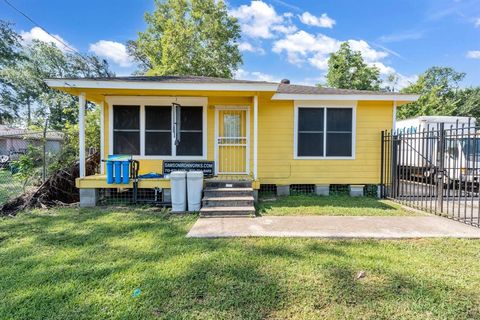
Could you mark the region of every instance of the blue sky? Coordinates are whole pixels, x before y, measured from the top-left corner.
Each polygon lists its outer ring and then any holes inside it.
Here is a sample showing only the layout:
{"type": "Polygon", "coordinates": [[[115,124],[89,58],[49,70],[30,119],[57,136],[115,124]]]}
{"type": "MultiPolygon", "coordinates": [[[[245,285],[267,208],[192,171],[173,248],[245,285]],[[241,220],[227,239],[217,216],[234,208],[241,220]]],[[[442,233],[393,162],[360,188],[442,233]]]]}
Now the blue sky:
{"type": "MultiPolygon", "coordinates": [[[[463,86],[480,85],[480,0],[363,0],[338,0],[304,1],[281,0],[249,1],[229,0],[228,4],[230,13],[238,18],[242,27],[242,39],[240,44],[245,62],[235,77],[252,79],[276,81],[288,77],[293,83],[314,84],[323,81],[328,54],[337,49],[341,42],[348,41],[354,49],[360,50],[369,64],[378,66],[384,75],[395,72],[399,75],[399,87],[406,85],[427,68],[434,65],[449,66],[467,73],[463,86]]],[[[119,75],[129,74],[136,68],[125,51],[124,44],[127,40],[136,38],[136,33],[145,29],[143,13],[153,9],[153,0],[84,0],[80,1],[50,0],[9,0],[17,7],[39,23],[51,33],[56,35],[81,52],[93,52],[109,60],[114,71],[119,75]]],[[[34,38],[48,40],[49,36],[13,10],[0,0],[0,19],[14,22],[26,41],[34,38]]]]}

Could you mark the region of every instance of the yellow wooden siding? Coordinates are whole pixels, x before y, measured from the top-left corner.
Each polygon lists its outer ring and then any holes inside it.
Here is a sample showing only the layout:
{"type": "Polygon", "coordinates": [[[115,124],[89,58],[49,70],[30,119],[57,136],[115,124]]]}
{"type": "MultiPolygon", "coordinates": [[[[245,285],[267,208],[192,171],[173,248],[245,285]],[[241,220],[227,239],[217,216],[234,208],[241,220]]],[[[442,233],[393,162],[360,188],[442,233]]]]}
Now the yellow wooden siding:
{"type": "MultiPolygon", "coordinates": [[[[252,103],[253,99],[251,96],[247,97],[239,96],[232,97],[221,93],[217,96],[208,96],[207,113],[207,160],[213,161],[215,156],[214,152],[215,140],[215,106],[248,106],[250,109],[250,138],[253,142],[253,105],[252,103]]],[[[163,160],[158,160],[142,159],[140,162],[140,174],[152,172],[162,172],[163,160]]],[[[107,102],[103,99],[104,107],[104,150],[103,159],[107,158],[109,151],[109,107],[107,102]]],[[[253,171],[253,145],[250,143],[250,171],[253,171]]],[[[197,92],[184,92],[180,96],[184,97],[189,96],[196,96],[197,92]]],[[[169,95],[177,92],[167,92],[164,94],[169,95]]],[[[252,95],[255,93],[249,93],[252,95]]]]}
{"type": "MultiPolygon", "coordinates": [[[[393,101],[359,101],[356,110],[356,152],[354,160],[313,160],[293,159],[294,129],[294,101],[271,101],[272,93],[259,93],[258,126],[258,176],[261,184],[372,184],[379,183],[380,149],[380,131],[392,128],[393,110],[393,101]]],[[[215,106],[250,106],[250,173],[253,173],[253,97],[254,93],[250,93],[234,96],[227,94],[209,92],[207,111],[207,160],[214,160],[215,132],[215,106]]],[[[141,160],[140,173],[161,172],[162,168],[162,160],[141,160]]],[[[108,104],[104,101],[104,158],[108,155],[109,145],[109,111],[108,104]]],[[[183,92],[178,96],[201,96],[196,92],[183,92]]],[[[163,95],[170,95],[174,92],[168,92],[163,95]]]]}
{"type": "Polygon", "coordinates": [[[332,160],[324,159],[318,160],[294,159],[294,101],[271,101],[268,96],[262,96],[259,100],[259,125],[258,168],[259,180],[264,184],[372,184],[379,183],[380,161],[380,138],[381,130],[392,128],[393,114],[393,103],[389,101],[372,102],[368,101],[359,101],[356,110],[356,146],[355,159],[350,160],[332,160]]]}

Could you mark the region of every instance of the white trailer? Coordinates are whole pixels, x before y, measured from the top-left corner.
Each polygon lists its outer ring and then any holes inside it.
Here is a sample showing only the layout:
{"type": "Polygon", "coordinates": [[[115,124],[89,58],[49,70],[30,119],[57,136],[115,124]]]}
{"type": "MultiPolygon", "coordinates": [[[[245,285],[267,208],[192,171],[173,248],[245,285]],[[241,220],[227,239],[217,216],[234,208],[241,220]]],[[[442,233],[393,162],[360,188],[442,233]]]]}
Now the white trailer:
{"type": "Polygon", "coordinates": [[[401,120],[396,123],[396,132],[399,144],[398,151],[398,164],[402,175],[422,177],[436,177],[439,166],[443,166],[443,177],[445,181],[451,181],[474,182],[478,181],[478,173],[480,166],[480,146],[476,131],[476,122],[474,118],[466,117],[442,116],[422,116],[413,119],[401,120]],[[443,136],[443,145],[439,144],[440,136],[443,136]],[[440,146],[443,150],[443,154],[437,151],[440,146]],[[443,132],[439,131],[442,127],[443,123],[443,132]]]}

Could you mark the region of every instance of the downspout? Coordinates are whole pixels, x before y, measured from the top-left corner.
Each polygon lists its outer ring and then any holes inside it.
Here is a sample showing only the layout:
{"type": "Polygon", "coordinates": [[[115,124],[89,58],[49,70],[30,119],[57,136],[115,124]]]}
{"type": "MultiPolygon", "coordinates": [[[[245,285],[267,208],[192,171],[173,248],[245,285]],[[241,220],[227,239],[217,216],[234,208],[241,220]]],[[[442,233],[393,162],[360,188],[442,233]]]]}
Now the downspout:
{"type": "Polygon", "coordinates": [[[396,98],[393,102],[393,119],[392,128],[392,132],[395,132],[396,128],[396,119],[397,115],[396,117],[397,111],[397,102],[396,98]]]}

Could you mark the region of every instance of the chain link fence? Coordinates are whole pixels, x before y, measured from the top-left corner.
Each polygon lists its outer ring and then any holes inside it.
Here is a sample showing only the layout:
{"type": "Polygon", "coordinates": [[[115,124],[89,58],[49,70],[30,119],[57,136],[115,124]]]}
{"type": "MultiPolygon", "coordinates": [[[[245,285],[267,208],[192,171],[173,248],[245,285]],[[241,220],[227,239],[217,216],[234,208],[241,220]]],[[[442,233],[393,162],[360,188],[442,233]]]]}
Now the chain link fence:
{"type": "Polygon", "coordinates": [[[49,173],[49,167],[62,150],[64,137],[62,133],[57,131],[32,131],[21,129],[14,129],[0,128],[0,207],[14,197],[26,192],[39,185],[45,180],[49,173]]]}

